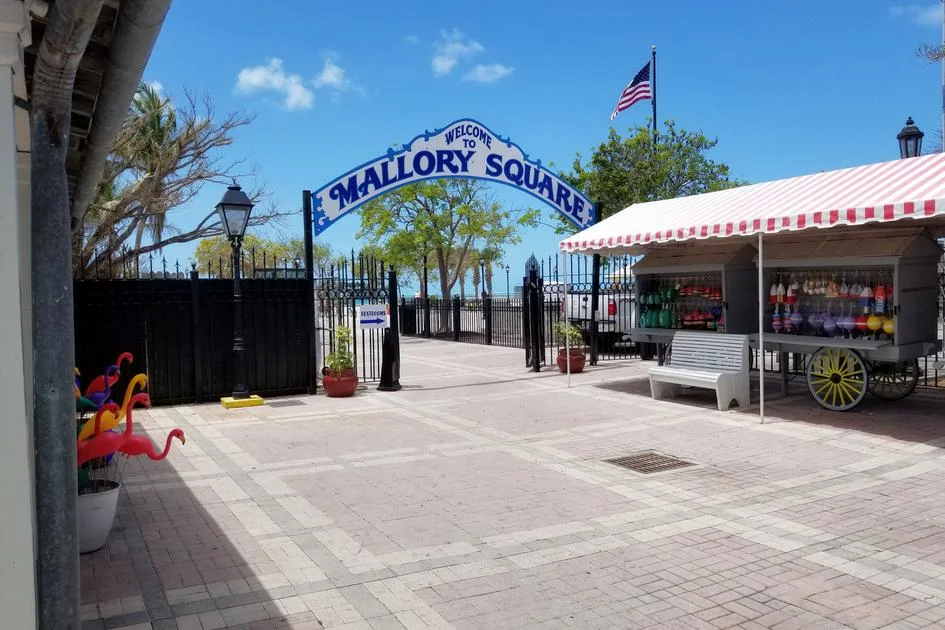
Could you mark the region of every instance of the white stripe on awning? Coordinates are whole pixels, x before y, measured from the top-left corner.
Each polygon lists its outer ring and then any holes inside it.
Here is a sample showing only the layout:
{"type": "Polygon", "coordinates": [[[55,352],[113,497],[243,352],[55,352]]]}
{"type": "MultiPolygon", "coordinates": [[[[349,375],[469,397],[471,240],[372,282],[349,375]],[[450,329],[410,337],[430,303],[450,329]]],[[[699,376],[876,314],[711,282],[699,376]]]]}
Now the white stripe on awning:
{"type": "Polygon", "coordinates": [[[717,237],[740,236],[817,228],[824,228],[945,215],[945,152],[757,184],[693,196],[636,204],[560,242],[561,250],[574,253],[628,249],[649,244],[717,237]]]}

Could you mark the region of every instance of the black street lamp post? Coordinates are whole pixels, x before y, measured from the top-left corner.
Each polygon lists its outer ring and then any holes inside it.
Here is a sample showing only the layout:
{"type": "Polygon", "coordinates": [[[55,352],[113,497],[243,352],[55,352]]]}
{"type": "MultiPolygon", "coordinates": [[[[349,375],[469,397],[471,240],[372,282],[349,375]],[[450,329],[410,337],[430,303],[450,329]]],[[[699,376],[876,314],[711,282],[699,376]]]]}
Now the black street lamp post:
{"type": "Polygon", "coordinates": [[[907,120],[905,126],[896,137],[899,143],[901,158],[907,158],[916,157],[921,154],[922,141],[924,134],[915,124],[910,115],[907,120]]]}
{"type": "Polygon", "coordinates": [[[510,286],[510,266],[506,264],[505,269],[505,270],[507,278],[507,296],[510,300],[511,297],[510,286]]]}
{"type": "Polygon", "coordinates": [[[226,192],[216,208],[227,237],[232,247],[233,273],[233,297],[234,319],[233,351],[235,368],[234,377],[233,399],[245,399],[250,397],[247,373],[246,350],[243,319],[241,281],[241,245],[254,204],[235,182],[226,192]]]}
{"type": "Polygon", "coordinates": [[[484,300],[487,296],[486,286],[485,269],[485,260],[481,257],[479,258],[480,274],[480,279],[482,283],[482,287],[481,298],[484,300]]]}

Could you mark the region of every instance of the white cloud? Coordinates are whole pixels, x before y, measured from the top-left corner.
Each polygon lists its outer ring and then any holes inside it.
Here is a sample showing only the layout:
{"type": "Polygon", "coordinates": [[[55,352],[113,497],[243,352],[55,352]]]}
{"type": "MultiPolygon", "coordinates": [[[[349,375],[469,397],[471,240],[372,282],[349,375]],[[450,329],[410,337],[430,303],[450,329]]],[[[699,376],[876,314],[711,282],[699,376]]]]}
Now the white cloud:
{"type": "Polygon", "coordinates": [[[245,94],[249,94],[266,91],[279,93],[283,99],[283,106],[290,111],[311,108],[314,98],[313,92],[305,86],[301,77],[296,74],[286,74],[281,59],[272,58],[267,65],[247,67],[240,70],[237,80],[237,90],[245,94]]]}
{"type": "Polygon", "coordinates": [[[481,64],[476,66],[464,76],[464,80],[482,83],[492,83],[500,80],[508,76],[514,71],[513,67],[497,63],[485,65],[481,64]]]}
{"type": "Polygon", "coordinates": [[[468,59],[485,50],[481,44],[469,38],[455,28],[451,31],[441,31],[440,37],[435,44],[436,54],[432,60],[432,67],[435,76],[445,76],[452,71],[459,61],[468,59]]]}
{"type": "Polygon", "coordinates": [[[326,58],[322,69],[313,82],[316,88],[329,88],[338,91],[345,91],[351,87],[351,83],[346,77],[346,71],[337,64],[333,62],[331,58],[326,58]]]}
{"type": "Polygon", "coordinates": [[[160,94],[164,92],[164,87],[162,83],[158,81],[148,81],[146,82],[156,93],[160,94]]]}
{"type": "Polygon", "coordinates": [[[895,17],[901,17],[907,19],[920,26],[940,26],[943,20],[942,9],[939,2],[932,4],[926,4],[918,5],[914,4],[906,5],[898,5],[890,8],[890,13],[895,17]]]}
{"type": "Polygon", "coordinates": [[[420,40],[418,39],[420,38],[415,35],[409,34],[404,37],[404,41],[409,44],[414,45],[418,44],[420,40]]]}

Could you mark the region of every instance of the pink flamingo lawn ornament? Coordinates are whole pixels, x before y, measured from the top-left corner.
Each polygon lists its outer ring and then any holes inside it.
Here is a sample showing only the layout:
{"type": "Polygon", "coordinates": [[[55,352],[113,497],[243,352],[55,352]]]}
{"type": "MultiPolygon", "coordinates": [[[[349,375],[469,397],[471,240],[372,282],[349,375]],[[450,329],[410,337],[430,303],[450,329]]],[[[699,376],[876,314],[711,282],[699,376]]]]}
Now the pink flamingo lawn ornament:
{"type": "Polygon", "coordinates": [[[110,391],[112,386],[119,380],[121,367],[124,362],[133,362],[133,354],[126,352],[119,355],[116,361],[116,363],[106,368],[105,374],[99,376],[94,379],[87,388],[85,394],[87,398],[100,405],[110,397],[110,391]]]}
{"type": "Polygon", "coordinates": [[[136,387],[140,387],[143,391],[147,384],[147,378],[145,374],[141,373],[134,376],[129,383],[126,389],[123,402],[121,406],[118,414],[114,414],[109,410],[105,408],[105,413],[97,414],[92,418],[86,421],[79,433],[77,438],[80,442],[90,437],[95,433],[99,433],[113,429],[123,421],[126,415],[127,411],[130,407],[132,396],[136,387]]]}
{"type": "MultiPolygon", "coordinates": [[[[132,410],[137,402],[146,407],[151,403],[148,395],[144,393],[138,393],[132,397],[126,413],[126,430],[122,433],[107,432],[99,433],[97,428],[92,438],[84,441],[77,441],[77,462],[79,466],[91,460],[103,457],[116,452],[132,455],[145,455],[154,460],[164,459],[169,453],[172,439],[177,437],[184,445],[185,439],[183,431],[179,428],[172,429],[166,439],[164,450],[158,454],[152,441],[145,436],[133,435],[133,425],[132,410]]],[[[120,411],[115,403],[106,403],[96,416],[97,420],[106,410],[115,416],[120,411]]]]}

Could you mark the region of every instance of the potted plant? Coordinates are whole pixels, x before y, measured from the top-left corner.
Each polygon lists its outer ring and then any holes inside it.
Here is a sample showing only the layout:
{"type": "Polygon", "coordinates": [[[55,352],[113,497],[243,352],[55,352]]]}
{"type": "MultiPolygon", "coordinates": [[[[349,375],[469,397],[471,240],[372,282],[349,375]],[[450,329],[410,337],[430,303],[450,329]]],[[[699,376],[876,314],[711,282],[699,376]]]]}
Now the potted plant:
{"type": "Polygon", "coordinates": [[[579,373],[583,371],[586,361],[583,336],[581,331],[577,326],[563,321],[554,323],[553,330],[563,347],[559,348],[556,362],[561,372],[579,373]]]}
{"type": "Polygon", "coordinates": [[[78,488],[77,509],[79,553],[89,553],[104,547],[114,522],[121,486],[117,478],[117,467],[112,458],[102,458],[82,464],[78,469],[78,488]]]}
{"type": "Polygon", "coordinates": [[[354,394],[358,385],[358,378],[354,365],[354,358],[351,350],[352,332],[348,326],[337,326],[335,333],[335,350],[326,355],[326,365],[323,369],[323,384],[328,397],[348,397],[354,394]]]}

